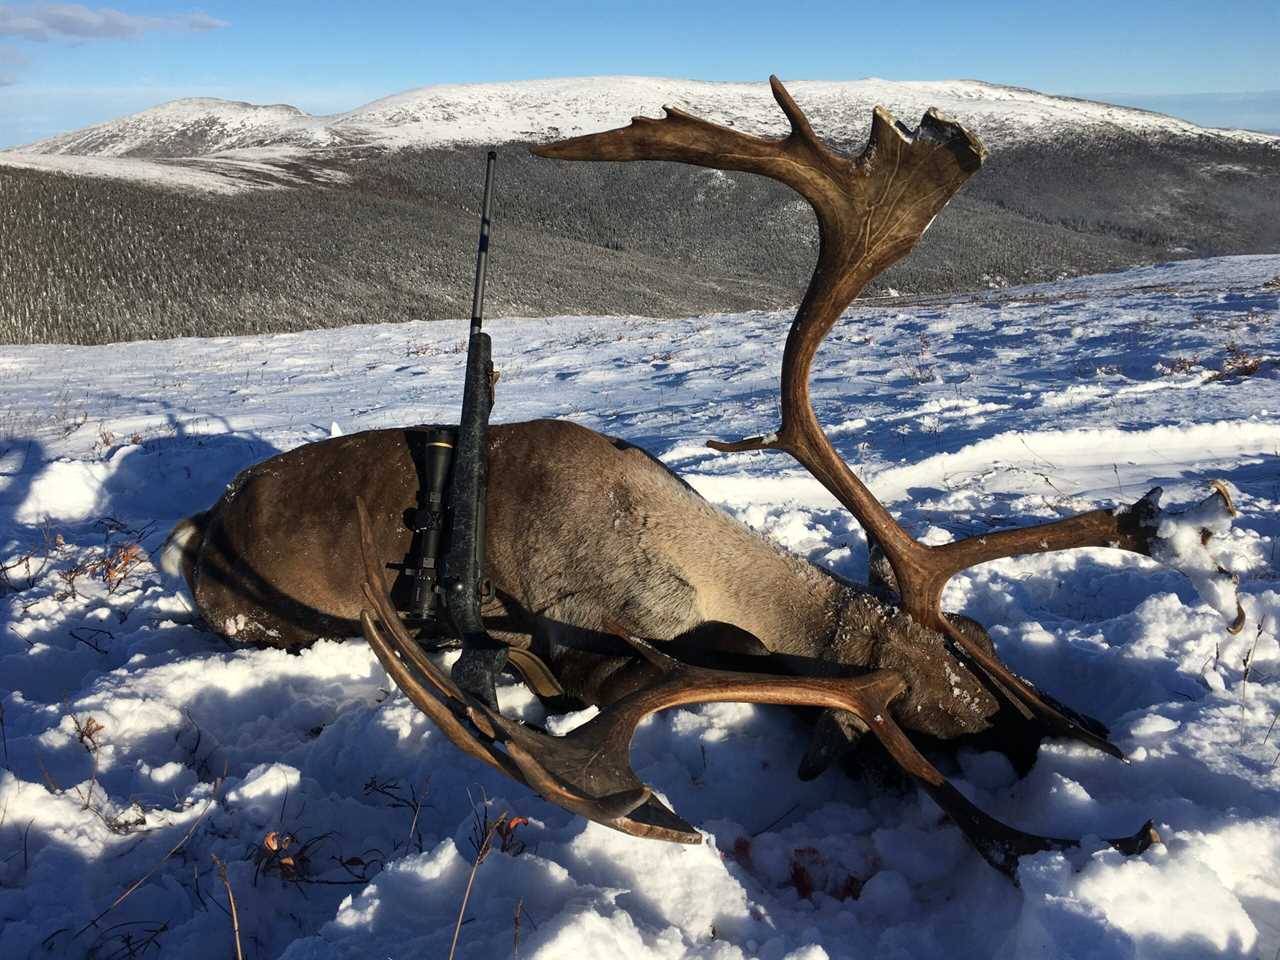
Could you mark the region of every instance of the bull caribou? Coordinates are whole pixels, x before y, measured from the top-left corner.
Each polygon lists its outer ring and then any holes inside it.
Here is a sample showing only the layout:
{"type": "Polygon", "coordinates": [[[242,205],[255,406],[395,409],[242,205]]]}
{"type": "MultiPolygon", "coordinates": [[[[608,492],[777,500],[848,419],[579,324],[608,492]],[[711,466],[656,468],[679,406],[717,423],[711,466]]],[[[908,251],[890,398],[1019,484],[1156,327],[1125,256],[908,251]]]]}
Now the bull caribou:
{"type": "MultiPolygon", "coordinates": [[[[919,752],[912,735],[954,739],[1009,724],[1079,740],[1119,758],[1102,725],[1070,710],[1003,665],[981,625],[941,609],[942,588],[960,571],[997,558],[1083,547],[1108,547],[1156,558],[1170,555],[1157,488],[1131,505],[929,546],[911,537],[842,459],[820,425],[808,396],[810,369],[821,342],[868,281],[909,252],[945,204],[985,160],[983,144],[961,125],[930,109],[914,131],[876,107],[866,148],[855,159],[822,143],[797,104],[775,76],[771,90],[791,129],[780,140],[747,135],[668,107],[662,119],[636,118],[626,127],[533,148],[536,155],[564,160],[664,160],[765,175],[794,188],[815,209],[821,238],[817,264],[786,340],[781,373],[781,423],[773,434],[709,445],[719,451],[779,451],[791,455],[849,510],[865,530],[877,573],[868,585],[854,584],[782,550],[700,498],[686,483],[643,450],[568,422],[547,420],[493,426],[489,441],[485,575],[494,587],[482,610],[486,629],[511,649],[511,663],[536,693],[562,705],[598,704],[603,712],[562,738],[513,720],[460,688],[426,651],[433,638],[411,635],[389,595],[388,564],[408,554],[413,534],[404,519],[416,503],[420,480],[410,448],[416,428],[375,430],[306,445],[244,470],[211,509],[178,525],[172,539],[198,607],[213,630],[239,641],[293,648],[362,632],[395,683],[459,748],[573,812],[637,836],[696,843],[701,836],[638,780],[627,759],[634,728],[647,715],[673,706],[723,700],[812,706],[825,710],[801,771],[812,776],[849,740],[869,733],[929,793],[990,863],[1012,875],[1020,854],[1070,845],[1071,840],[1028,834],[994,820],[975,807],[919,752]]],[[[1195,514],[1220,519],[1234,512],[1226,488],[1218,486],[1195,514]]],[[[1207,528],[1196,561],[1219,585],[1235,583],[1209,557],[1207,528]]],[[[1149,822],[1114,845],[1135,853],[1157,838],[1149,822]]]]}

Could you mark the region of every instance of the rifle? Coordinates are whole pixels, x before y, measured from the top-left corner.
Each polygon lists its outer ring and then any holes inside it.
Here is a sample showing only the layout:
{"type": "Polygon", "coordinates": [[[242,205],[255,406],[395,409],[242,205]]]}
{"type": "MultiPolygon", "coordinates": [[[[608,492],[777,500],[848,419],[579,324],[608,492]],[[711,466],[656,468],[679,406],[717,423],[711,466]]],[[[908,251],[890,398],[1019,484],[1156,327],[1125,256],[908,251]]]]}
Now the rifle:
{"type": "Polygon", "coordinates": [[[462,654],[451,673],[458,686],[496,708],[495,679],[507,662],[507,647],[488,635],[481,620],[480,601],[485,588],[483,576],[487,482],[488,424],[493,398],[493,374],[490,337],[481,330],[491,218],[491,203],[496,151],[488,152],[463,401],[449,487],[451,517],[448,550],[444,560],[445,603],[454,631],[462,643],[462,654]]]}

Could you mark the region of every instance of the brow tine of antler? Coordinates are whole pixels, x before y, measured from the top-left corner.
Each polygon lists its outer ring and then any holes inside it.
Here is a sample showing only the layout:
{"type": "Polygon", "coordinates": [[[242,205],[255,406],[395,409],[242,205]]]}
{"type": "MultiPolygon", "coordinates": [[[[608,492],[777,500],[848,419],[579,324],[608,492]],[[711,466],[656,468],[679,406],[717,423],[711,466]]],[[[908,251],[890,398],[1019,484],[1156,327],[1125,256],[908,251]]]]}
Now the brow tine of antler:
{"type": "Polygon", "coordinates": [[[918,780],[923,788],[956,824],[982,856],[995,868],[1014,878],[1019,857],[1031,853],[1076,846],[1076,840],[1044,837],[1022,832],[990,817],[969,801],[919,752],[885,710],[880,713],[867,725],[899,766],[918,780]]]}
{"type": "MultiPolygon", "coordinates": [[[[365,636],[393,680],[456,746],[573,812],[624,832],[682,842],[698,842],[698,834],[653,797],[651,789],[639,781],[630,767],[629,750],[637,725],[650,714],[669,707],[698,702],[727,701],[812,705],[847,710],[860,717],[907,772],[916,777],[990,863],[1012,876],[1020,854],[1072,845],[1074,841],[1028,835],[989,817],[964,798],[912,745],[889,715],[890,704],[907,687],[899,675],[884,670],[857,678],[816,678],[736,673],[692,667],[665,656],[642,641],[627,637],[639,652],[665,672],[655,683],[631,693],[565,737],[556,737],[507,719],[479,703],[450,705],[439,696],[451,697],[442,672],[417,648],[391,607],[372,551],[363,552],[368,577],[364,592],[391,636],[388,640],[368,608],[360,614],[365,636]],[[491,742],[486,742],[460,720],[459,706],[491,742]],[[417,678],[415,667],[437,688],[434,693],[417,678]]],[[[1144,849],[1154,834],[1148,825],[1133,837],[1114,842],[1128,853],[1144,849]]],[[[362,502],[357,502],[362,548],[370,538],[367,513],[362,502]]]]}

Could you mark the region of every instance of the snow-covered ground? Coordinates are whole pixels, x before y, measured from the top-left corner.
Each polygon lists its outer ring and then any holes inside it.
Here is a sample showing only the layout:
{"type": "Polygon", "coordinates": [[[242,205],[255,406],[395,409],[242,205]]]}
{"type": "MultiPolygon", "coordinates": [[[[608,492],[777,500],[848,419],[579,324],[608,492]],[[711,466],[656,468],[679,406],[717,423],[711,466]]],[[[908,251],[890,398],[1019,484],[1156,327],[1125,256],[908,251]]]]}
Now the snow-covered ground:
{"type": "MultiPolygon", "coordinates": [[[[635,769],[707,836],[697,848],[633,839],[574,817],[461,755],[394,689],[362,640],[323,643],[300,655],[232,648],[192,624],[180,592],[149,561],[174,521],[209,504],[242,466],[332,432],[453,419],[461,392],[461,323],[360,327],[286,336],[0,350],[0,618],[0,761],[0,939],[5,957],[228,957],[233,937],[219,862],[225,863],[246,957],[445,957],[485,818],[528,817],[477,869],[458,944],[460,957],[931,957],[1274,957],[1280,945],[1280,517],[1280,371],[1280,255],[1179,263],[941,303],[859,305],[834,332],[815,365],[815,404],[841,450],[911,530],[933,540],[1135,499],[1159,484],[1172,504],[1202,499],[1215,477],[1227,481],[1243,513],[1222,550],[1241,578],[1248,626],[1234,638],[1180,575],[1133,556],[1099,549],[990,563],[955,579],[946,603],[988,624],[1005,661],[1061,699],[1108,722],[1130,765],[1065,742],[1046,742],[1030,775],[1018,781],[1001,755],[969,753],[939,761],[986,811],[1023,828],[1056,835],[1123,834],[1152,816],[1165,842],[1130,860],[1096,842],[1023,861],[1019,889],[988,867],[920,792],[833,770],[808,785],[792,776],[806,733],[785,709],[728,704],[664,712],[639,730],[635,769]]],[[[766,431],[775,426],[777,373],[787,315],[752,313],[662,321],[631,317],[506,321],[492,325],[501,380],[495,419],[563,416],[647,446],[713,500],[789,548],[852,578],[866,574],[861,536],[849,517],[782,454],[714,455],[701,442],[766,431]]],[[[503,707],[535,718],[528,694],[506,687],[503,707]]],[[[325,497],[325,477],[298,496],[325,497]]]]}
{"type": "MultiPolygon", "coordinates": [[[[289,185],[297,179],[291,163],[302,157],[359,150],[554,140],[626,125],[634,115],[660,116],[660,106],[670,105],[745,132],[775,136],[786,134],[786,122],[765,82],[733,83],[627,76],[606,76],[479,84],[441,84],[405,91],[332,116],[313,116],[288,105],[260,105],[210,98],[188,98],[0,153],[0,165],[45,166],[85,175],[136,179],[203,190],[289,185]],[[178,160],[140,160],[128,155],[210,158],[202,167],[178,160]],[[40,156],[63,157],[57,166],[40,156]],[[222,173],[226,183],[210,185],[222,173]]],[[[913,129],[927,108],[934,107],[970,127],[992,150],[1051,139],[1131,135],[1269,145],[1280,149],[1280,137],[1251,131],[1208,129],[1163,114],[974,80],[894,81],[872,78],[849,81],[808,81],[783,78],[821,136],[838,142],[863,141],[875,106],[882,105],[913,129]]]]}

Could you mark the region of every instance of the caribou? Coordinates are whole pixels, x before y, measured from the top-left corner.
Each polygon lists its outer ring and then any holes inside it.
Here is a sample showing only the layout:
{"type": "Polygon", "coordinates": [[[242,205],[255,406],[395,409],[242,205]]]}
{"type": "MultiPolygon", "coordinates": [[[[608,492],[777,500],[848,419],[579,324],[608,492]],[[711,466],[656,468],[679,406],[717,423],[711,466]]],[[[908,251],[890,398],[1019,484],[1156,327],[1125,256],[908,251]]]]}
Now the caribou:
{"type": "MultiPolygon", "coordinates": [[[[1158,489],[1128,505],[929,546],[910,536],[841,457],[817,420],[809,395],[810,368],[822,340],[867,283],[911,250],[938,213],[984,161],[986,149],[964,126],[930,109],[914,131],[877,106],[862,154],[849,158],[822,142],[782,82],[772,76],[771,90],[791,129],[780,139],[751,136],[667,107],[661,119],[637,117],[627,127],[532,148],[538,156],[562,160],[665,160],[768,176],[796,190],[816,211],[820,242],[816,267],[786,338],[781,371],[781,424],[769,435],[709,445],[719,451],[780,451],[793,457],[858,520],[873,555],[871,582],[857,585],[788,553],[699,497],[688,484],[643,450],[563,420],[494,425],[489,437],[485,576],[493,587],[482,608],[486,630],[510,649],[510,664],[535,693],[559,707],[597,704],[601,713],[559,738],[511,718],[460,687],[428,652],[444,638],[405,626],[387,571],[412,548],[409,523],[421,481],[410,448],[423,427],[369,431],[308,444],[244,470],[211,509],[179,524],[169,542],[205,621],[233,640],[298,649],[320,638],[363,634],[393,681],[460,749],[576,814],[637,836],[696,844],[702,837],[637,778],[627,757],[634,727],[650,713],[679,705],[728,700],[813,707],[823,710],[800,773],[812,777],[847,745],[869,734],[938,804],[990,864],[1014,877],[1019,856],[1076,842],[1026,833],[989,817],[963,796],[919,750],[921,737],[951,740],[1013,725],[1041,736],[1071,737],[1120,758],[1103,725],[1069,709],[1005,666],[980,624],[941,609],[942,589],[956,573],[997,558],[1085,547],[1112,548],[1159,559],[1171,556],[1158,489]]],[[[1208,525],[1191,564],[1234,591],[1233,578],[1210,558],[1208,525]]],[[[1234,512],[1226,487],[1218,485],[1194,515],[1220,520],[1234,512]]],[[[1150,822],[1112,844],[1134,854],[1158,839],[1150,822]]]]}

